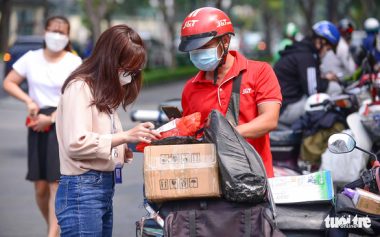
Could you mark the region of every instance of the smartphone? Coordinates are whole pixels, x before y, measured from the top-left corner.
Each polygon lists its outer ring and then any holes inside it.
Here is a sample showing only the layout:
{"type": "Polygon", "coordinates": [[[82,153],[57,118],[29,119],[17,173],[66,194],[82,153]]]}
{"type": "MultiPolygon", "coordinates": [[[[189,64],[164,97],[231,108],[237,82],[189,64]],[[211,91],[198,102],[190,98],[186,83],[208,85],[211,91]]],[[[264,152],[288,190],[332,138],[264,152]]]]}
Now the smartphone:
{"type": "Polygon", "coordinates": [[[163,111],[169,119],[174,118],[181,118],[182,116],[182,114],[178,108],[174,106],[163,106],[161,107],[163,111]]]}

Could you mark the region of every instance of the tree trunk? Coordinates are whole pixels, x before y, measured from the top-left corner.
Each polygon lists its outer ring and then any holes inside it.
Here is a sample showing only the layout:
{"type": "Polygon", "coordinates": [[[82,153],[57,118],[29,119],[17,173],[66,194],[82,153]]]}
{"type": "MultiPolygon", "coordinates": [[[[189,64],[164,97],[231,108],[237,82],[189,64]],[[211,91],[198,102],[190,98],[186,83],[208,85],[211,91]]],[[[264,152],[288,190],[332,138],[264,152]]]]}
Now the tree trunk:
{"type": "Polygon", "coordinates": [[[93,42],[96,42],[99,37],[101,33],[101,20],[105,17],[107,10],[107,1],[99,1],[99,4],[97,5],[94,0],[85,0],[85,10],[88,15],[89,16],[92,34],[91,34],[93,38],[93,42]]]}
{"type": "Polygon", "coordinates": [[[43,12],[44,20],[46,21],[48,19],[50,10],[48,0],[43,0],[43,12]]]}
{"type": "Polygon", "coordinates": [[[266,1],[263,1],[262,3],[262,7],[263,11],[262,11],[264,23],[265,42],[267,47],[266,50],[269,54],[271,53],[271,49],[272,33],[272,26],[271,28],[272,22],[272,14],[274,13],[270,12],[270,11],[266,1]]]}
{"type": "Polygon", "coordinates": [[[10,20],[11,10],[11,0],[3,0],[2,2],[1,11],[0,30],[0,53],[3,52],[4,52],[8,49],[9,31],[10,20]]]}
{"type": "MultiPolygon", "coordinates": [[[[337,13],[338,8],[337,5],[337,1],[335,0],[327,0],[326,3],[327,20],[331,21],[331,22],[335,23],[339,21],[338,16],[338,11],[337,13]]],[[[344,4],[343,2],[340,4],[344,4]]]]}
{"type": "Polygon", "coordinates": [[[216,0],[215,7],[222,10],[222,0],[216,0]]]}
{"type": "Polygon", "coordinates": [[[309,32],[306,34],[311,34],[312,27],[314,22],[314,16],[315,12],[314,12],[316,0],[298,0],[299,5],[303,14],[304,14],[304,18],[306,21],[306,31],[304,32],[309,32]]]}
{"type": "Polygon", "coordinates": [[[159,6],[162,12],[164,18],[164,22],[169,35],[169,42],[167,42],[167,47],[169,48],[170,52],[170,67],[174,69],[177,65],[176,54],[177,50],[174,43],[175,41],[175,11],[175,1],[173,0],[160,0],[160,4],[159,6]]]}

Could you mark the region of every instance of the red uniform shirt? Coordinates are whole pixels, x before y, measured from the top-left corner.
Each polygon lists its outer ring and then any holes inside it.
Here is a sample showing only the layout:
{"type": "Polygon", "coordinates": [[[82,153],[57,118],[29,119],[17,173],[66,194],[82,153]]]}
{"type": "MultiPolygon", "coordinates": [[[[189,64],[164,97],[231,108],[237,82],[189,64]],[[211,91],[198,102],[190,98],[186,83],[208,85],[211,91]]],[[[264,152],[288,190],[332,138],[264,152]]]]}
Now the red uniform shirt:
{"type": "MultiPolygon", "coordinates": [[[[205,72],[201,71],[186,83],[182,95],[182,104],[184,116],[197,112],[201,112],[202,116],[202,122],[206,119],[211,110],[216,109],[225,115],[227,110],[232,91],[233,79],[237,77],[242,70],[242,80],[240,90],[240,101],[239,124],[243,124],[249,122],[258,116],[258,105],[267,102],[274,102],[281,103],[282,99],[280,87],[274,72],[268,63],[263,62],[248,60],[242,55],[235,51],[229,51],[235,59],[232,68],[228,71],[220,85],[214,85],[212,80],[205,80],[205,72]]],[[[257,151],[261,155],[268,177],[273,177],[272,157],[270,147],[269,135],[267,133],[265,136],[254,139],[247,138],[247,140],[257,151]]]]}

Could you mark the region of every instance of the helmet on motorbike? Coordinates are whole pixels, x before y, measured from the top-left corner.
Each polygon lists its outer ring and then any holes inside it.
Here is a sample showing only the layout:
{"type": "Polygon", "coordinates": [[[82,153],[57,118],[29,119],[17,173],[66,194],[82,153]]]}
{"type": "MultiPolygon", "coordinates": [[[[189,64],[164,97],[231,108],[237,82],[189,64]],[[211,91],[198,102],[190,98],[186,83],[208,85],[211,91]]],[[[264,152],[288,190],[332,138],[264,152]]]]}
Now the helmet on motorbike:
{"type": "Polygon", "coordinates": [[[377,19],[373,18],[369,18],[365,20],[364,24],[364,28],[367,33],[377,33],[379,30],[379,21],[377,19]]]}
{"type": "Polygon", "coordinates": [[[291,22],[289,22],[285,27],[284,33],[285,31],[285,36],[289,38],[294,38],[299,31],[299,30],[295,23],[291,22]]]}
{"type": "Polygon", "coordinates": [[[318,22],[313,25],[313,31],[315,35],[324,39],[328,41],[327,42],[333,46],[336,46],[338,43],[340,38],[340,34],[336,26],[332,23],[328,21],[322,21],[318,22]]]}
{"type": "Polygon", "coordinates": [[[346,18],[342,19],[341,19],[338,24],[338,28],[341,35],[351,35],[354,30],[354,25],[352,21],[346,18]]]}
{"type": "Polygon", "coordinates": [[[304,109],[308,112],[312,111],[316,111],[325,109],[325,105],[323,104],[316,106],[311,106],[314,105],[319,104],[327,100],[330,100],[330,96],[328,94],[324,93],[317,93],[308,97],[308,98],[306,101],[304,109]]]}
{"type": "Polygon", "coordinates": [[[186,52],[197,49],[203,46],[213,39],[228,34],[234,35],[234,29],[231,21],[227,15],[222,11],[216,8],[210,7],[203,7],[195,10],[188,15],[183,22],[181,29],[181,36],[179,48],[180,51],[186,52]]]}

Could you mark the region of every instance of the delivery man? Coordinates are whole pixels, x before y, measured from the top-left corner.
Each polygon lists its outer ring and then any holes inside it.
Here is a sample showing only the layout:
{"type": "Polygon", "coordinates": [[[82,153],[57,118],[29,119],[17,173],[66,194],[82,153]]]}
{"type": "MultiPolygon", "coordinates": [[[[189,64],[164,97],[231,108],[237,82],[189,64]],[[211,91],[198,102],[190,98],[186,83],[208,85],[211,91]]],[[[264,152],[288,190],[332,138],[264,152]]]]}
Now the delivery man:
{"type": "Polygon", "coordinates": [[[203,122],[211,111],[215,109],[226,115],[232,89],[233,81],[241,74],[239,120],[236,129],[255,148],[262,158],[268,177],[273,177],[272,155],[270,149],[269,132],[277,127],[282,98],[279,84],[274,72],[268,63],[249,60],[236,51],[228,50],[231,38],[234,34],[233,24],[227,15],[219,9],[210,7],[204,7],[191,12],[184,20],[181,30],[181,41],[178,50],[189,53],[191,62],[201,71],[187,82],[182,93],[182,104],[184,116],[197,112],[201,112],[203,122]]]}

